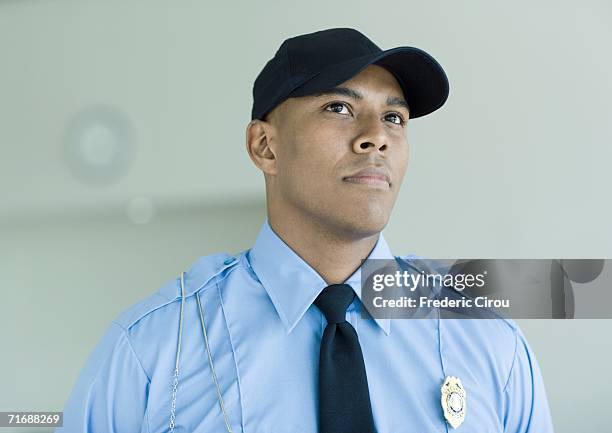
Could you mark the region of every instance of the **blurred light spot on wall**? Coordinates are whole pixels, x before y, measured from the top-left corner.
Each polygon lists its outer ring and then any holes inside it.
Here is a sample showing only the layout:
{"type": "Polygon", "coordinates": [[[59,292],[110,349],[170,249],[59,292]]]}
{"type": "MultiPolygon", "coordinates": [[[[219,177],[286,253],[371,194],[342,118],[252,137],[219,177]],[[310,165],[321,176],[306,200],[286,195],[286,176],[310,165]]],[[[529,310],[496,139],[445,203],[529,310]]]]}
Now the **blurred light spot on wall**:
{"type": "Polygon", "coordinates": [[[126,207],[126,212],[128,217],[130,221],[136,224],[145,224],[150,222],[153,218],[155,214],[155,206],[152,201],[152,200],[146,197],[133,197],[128,203],[126,207]]]}
{"type": "Polygon", "coordinates": [[[97,105],[84,108],[76,113],[67,126],[65,134],[65,156],[66,164],[71,173],[79,180],[91,185],[107,185],[115,182],[127,173],[133,160],[135,135],[133,128],[127,116],[116,108],[104,105],[97,105]]]}

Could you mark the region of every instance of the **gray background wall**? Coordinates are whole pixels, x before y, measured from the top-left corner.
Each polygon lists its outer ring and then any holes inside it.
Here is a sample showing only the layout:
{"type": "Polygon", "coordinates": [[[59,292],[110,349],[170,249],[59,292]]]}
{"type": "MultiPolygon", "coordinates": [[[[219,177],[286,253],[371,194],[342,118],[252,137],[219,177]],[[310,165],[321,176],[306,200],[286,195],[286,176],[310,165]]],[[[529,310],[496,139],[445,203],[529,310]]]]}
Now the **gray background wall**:
{"type": "MultiPolygon", "coordinates": [[[[264,216],[263,180],[244,152],[245,128],[250,116],[252,81],[285,37],[326,28],[346,26],[358,28],[384,48],[409,44],[430,51],[445,67],[451,83],[450,99],[442,110],[408,125],[413,157],[396,208],[385,235],[396,254],[415,253],[431,257],[612,258],[612,207],[609,201],[612,126],[610,56],[612,6],[602,0],[580,2],[414,2],[216,2],[7,0],[0,2],[0,150],[0,342],[0,410],[60,410],[85,359],[108,324],[120,311],[157,289],[202,255],[220,251],[236,252],[251,246],[264,216]],[[86,139],[78,154],[105,173],[116,173],[108,182],[93,184],[73,174],[67,152],[68,128],[78,118],[86,139]],[[97,105],[109,106],[132,130],[131,142],[103,124],[109,110],[83,121],[77,114],[97,105]],[[131,148],[124,172],[108,159],[131,148]]],[[[519,321],[541,363],[557,432],[599,432],[608,429],[604,406],[612,380],[606,368],[612,355],[612,320],[555,321],[519,321]]]]}

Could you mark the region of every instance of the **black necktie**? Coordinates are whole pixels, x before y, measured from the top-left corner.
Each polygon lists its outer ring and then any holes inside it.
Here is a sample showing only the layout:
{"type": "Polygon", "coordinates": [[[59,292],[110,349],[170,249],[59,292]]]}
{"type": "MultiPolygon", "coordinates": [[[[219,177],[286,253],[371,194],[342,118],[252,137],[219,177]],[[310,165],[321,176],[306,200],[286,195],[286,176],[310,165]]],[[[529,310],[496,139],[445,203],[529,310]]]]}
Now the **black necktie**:
{"type": "Polygon", "coordinates": [[[357,334],[353,326],[345,320],[346,310],[353,300],[355,293],[349,284],[333,284],[325,288],[313,302],[324,314],[328,323],[324,331],[321,343],[319,369],[319,433],[375,433],[365,367],[362,353],[357,334]]]}

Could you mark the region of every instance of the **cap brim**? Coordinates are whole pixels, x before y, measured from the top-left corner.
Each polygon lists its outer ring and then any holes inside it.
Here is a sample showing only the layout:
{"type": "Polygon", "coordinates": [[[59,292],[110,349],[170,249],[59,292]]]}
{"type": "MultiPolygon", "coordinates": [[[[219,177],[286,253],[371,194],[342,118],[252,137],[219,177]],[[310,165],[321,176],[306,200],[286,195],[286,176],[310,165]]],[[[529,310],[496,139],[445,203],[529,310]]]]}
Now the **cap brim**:
{"type": "Polygon", "coordinates": [[[358,58],[333,66],[309,79],[300,85],[291,92],[290,97],[304,96],[332,88],[350,79],[371,64],[376,64],[390,71],[395,77],[402,88],[407,103],[410,109],[410,118],[417,118],[428,114],[440,108],[448,98],[449,90],[449,85],[447,77],[442,67],[432,56],[422,50],[412,47],[398,47],[358,58]]]}

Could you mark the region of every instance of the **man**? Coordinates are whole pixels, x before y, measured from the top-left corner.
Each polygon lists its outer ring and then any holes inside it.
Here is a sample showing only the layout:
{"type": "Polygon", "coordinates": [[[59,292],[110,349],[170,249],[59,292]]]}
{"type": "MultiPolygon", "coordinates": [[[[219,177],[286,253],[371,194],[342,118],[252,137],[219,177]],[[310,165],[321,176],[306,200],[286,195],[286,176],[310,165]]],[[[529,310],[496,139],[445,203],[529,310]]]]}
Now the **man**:
{"type": "Polygon", "coordinates": [[[454,429],[467,432],[553,432],[539,367],[519,328],[507,320],[398,320],[361,318],[361,259],[411,259],[393,256],[381,232],[389,218],[409,160],[408,120],[426,115],[443,105],[448,95],[448,83],[442,67],[428,54],[415,48],[404,47],[383,51],[356,29],[338,28],[302,35],[286,40],[255,80],[252,119],[246,130],[246,148],[253,162],[264,173],[268,215],[253,247],[235,256],[220,254],[200,258],[186,273],[116,318],[88,361],[65,408],[63,432],[147,432],[358,433],[442,432],[454,429]]]}

